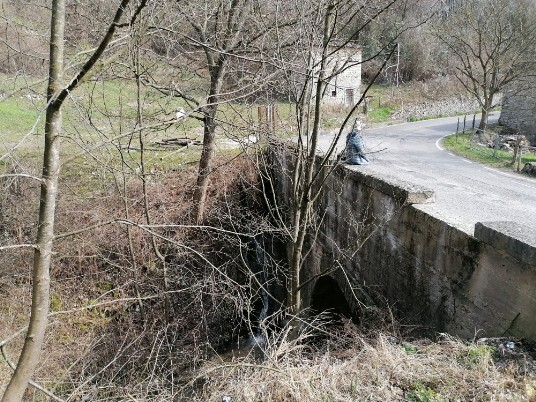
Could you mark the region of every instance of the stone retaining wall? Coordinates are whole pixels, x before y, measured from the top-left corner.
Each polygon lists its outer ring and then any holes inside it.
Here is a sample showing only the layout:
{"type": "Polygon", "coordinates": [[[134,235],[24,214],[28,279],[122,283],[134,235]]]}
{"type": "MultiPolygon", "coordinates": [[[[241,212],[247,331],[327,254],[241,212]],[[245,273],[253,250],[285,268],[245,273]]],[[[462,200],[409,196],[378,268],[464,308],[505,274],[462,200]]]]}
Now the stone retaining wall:
{"type": "Polygon", "coordinates": [[[533,146],[536,146],[536,77],[531,78],[515,84],[515,88],[511,88],[505,93],[505,97],[499,121],[501,124],[519,132],[527,137],[533,146]]]}
{"type": "MultiPolygon", "coordinates": [[[[482,223],[477,225],[475,238],[417,208],[412,204],[434,202],[433,191],[388,177],[373,176],[341,166],[328,178],[316,205],[317,216],[320,230],[315,234],[317,241],[309,239],[312,250],[306,261],[301,281],[306,281],[328,268],[339,268],[330,274],[338,283],[354,312],[359,316],[361,303],[376,303],[387,300],[394,313],[402,322],[464,337],[513,335],[536,339],[536,258],[536,235],[529,228],[509,223],[482,223]]],[[[290,176],[282,173],[292,165],[291,155],[278,156],[282,169],[276,180],[281,202],[289,198],[290,176]]],[[[316,279],[303,288],[304,306],[311,305],[316,279]]]]}
{"type": "Polygon", "coordinates": [[[448,116],[466,113],[469,114],[475,113],[478,115],[480,112],[480,107],[478,103],[472,99],[461,97],[458,98],[425,102],[416,104],[404,105],[397,111],[392,114],[391,118],[397,120],[408,120],[412,118],[418,119],[428,117],[448,116]]]}

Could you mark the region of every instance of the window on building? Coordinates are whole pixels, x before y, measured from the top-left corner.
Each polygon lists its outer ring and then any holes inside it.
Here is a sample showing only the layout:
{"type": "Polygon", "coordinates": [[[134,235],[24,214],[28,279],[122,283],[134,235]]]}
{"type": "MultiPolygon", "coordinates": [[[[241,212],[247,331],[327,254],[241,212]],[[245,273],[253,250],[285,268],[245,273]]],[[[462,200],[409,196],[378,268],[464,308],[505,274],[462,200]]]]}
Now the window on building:
{"type": "Polygon", "coordinates": [[[338,96],[337,95],[337,91],[336,90],[332,90],[331,92],[331,96],[334,97],[338,96]]]}

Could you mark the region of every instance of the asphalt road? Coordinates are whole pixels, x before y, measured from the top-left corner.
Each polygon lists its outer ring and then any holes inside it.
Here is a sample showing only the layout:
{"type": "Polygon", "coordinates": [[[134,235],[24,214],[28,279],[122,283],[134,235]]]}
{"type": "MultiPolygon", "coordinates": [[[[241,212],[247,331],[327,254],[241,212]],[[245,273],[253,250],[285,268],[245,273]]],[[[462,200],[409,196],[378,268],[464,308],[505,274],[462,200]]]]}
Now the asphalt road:
{"type": "MultiPolygon", "coordinates": [[[[515,173],[496,170],[470,161],[450,153],[442,148],[440,139],[456,131],[457,117],[453,117],[402,124],[380,128],[366,129],[363,136],[371,164],[366,166],[347,166],[351,169],[357,169],[395,177],[400,180],[424,186],[436,192],[436,202],[432,204],[421,204],[416,207],[446,221],[452,225],[472,235],[476,222],[495,221],[512,221],[532,227],[536,227],[536,180],[515,173]]],[[[321,142],[322,149],[329,143],[334,135],[324,135],[321,142]]],[[[344,137],[337,147],[343,149],[344,137]]],[[[498,116],[494,115],[489,121],[496,120],[498,116]]]]}

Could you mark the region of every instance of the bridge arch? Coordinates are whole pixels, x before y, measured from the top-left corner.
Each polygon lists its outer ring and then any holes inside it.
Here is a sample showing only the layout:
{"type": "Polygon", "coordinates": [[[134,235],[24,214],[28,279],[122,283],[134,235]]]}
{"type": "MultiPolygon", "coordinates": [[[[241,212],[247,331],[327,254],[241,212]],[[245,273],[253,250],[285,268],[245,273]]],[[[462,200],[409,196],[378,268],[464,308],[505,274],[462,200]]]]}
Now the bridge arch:
{"type": "Polygon", "coordinates": [[[311,296],[311,303],[310,305],[314,313],[321,313],[328,312],[336,316],[343,316],[347,318],[352,318],[353,314],[344,294],[336,280],[331,277],[326,275],[319,278],[315,284],[311,296]]]}

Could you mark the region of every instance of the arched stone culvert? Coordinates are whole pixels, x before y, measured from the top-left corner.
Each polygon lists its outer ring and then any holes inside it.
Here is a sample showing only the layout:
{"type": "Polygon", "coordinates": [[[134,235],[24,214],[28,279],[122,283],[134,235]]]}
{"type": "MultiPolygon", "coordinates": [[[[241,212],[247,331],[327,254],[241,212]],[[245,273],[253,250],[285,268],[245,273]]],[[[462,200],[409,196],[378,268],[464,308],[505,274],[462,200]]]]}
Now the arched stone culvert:
{"type": "Polygon", "coordinates": [[[332,314],[334,319],[338,321],[339,317],[343,316],[347,318],[352,318],[352,313],[349,305],[341,289],[336,281],[331,276],[323,276],[317,280],[312,293],[311,303],[311,307],[314,314],[325,313],[332,314]]]}

